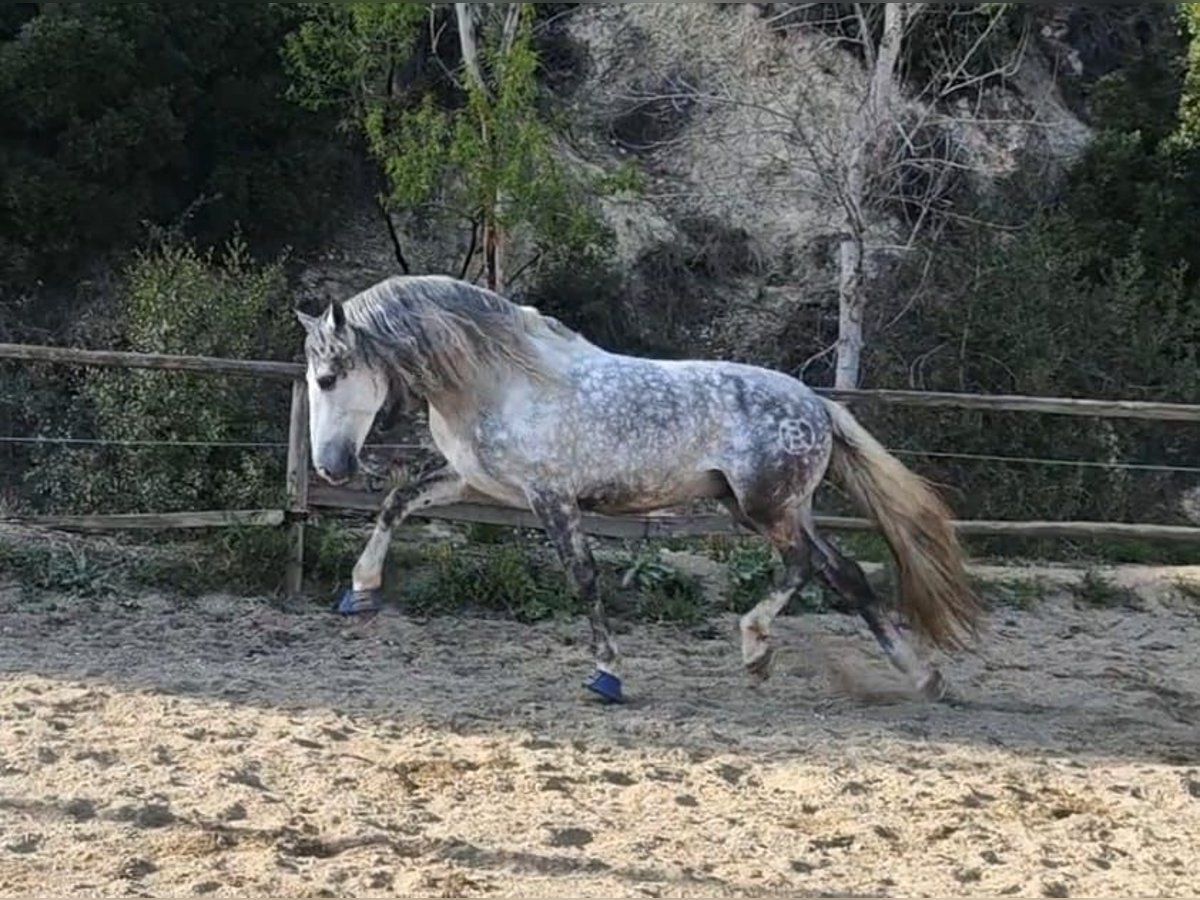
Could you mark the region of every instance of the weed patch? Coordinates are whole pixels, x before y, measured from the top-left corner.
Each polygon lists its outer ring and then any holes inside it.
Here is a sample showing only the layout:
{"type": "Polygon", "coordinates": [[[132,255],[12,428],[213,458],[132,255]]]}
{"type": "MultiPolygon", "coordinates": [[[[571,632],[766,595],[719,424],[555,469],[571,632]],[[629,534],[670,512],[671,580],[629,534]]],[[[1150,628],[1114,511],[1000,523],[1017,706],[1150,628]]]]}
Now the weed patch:
{"type": "Polygon", "coordinates": [[[1078,582],[1068,586],[1077,606],[1081,606],[1105,609],[1115,609],[1120,608],[1135,609],[1140,608],[1141,604],[1135,593],[1127,588],[1118,585],[1095,569],[1088,569],[1078,582]]]}
{"type": "Polygon", "coordinates": [[[696,624],[705,619],[707,610],[702,587],[699,580],[662,561],[657,552],[646,549],[631,558],[625,565],[620,583],[623,590],[636,590],[635,608],[639,618],[651,621],[696,624]]]}
{"type": "Polygon", "coordinates": [[[1045,580],[1038,577],[1023,579],[1019,578],[991,581],[975,578],[971,579],[971,586],[975,593],[991,606],[1013,608],[1028,611],[1034,609],[1046,594],[1047,588],[1045,580]]]}

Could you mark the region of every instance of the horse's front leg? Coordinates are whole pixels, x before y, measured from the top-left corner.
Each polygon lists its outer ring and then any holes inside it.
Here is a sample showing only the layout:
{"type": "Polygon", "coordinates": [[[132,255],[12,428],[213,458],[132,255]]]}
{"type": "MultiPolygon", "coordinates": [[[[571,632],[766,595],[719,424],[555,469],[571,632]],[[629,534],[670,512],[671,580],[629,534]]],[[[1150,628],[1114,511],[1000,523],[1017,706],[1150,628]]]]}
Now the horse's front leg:
{"type": "Polygon", "coordinates": [[[593,652],[598,670],[584,685],[610,702],[619,702],[622,698],[620,679],[616,671],[618,652],[607,618],[603,600],[597,586],[597,573],[593,556],[581,527],[581,516],[577,502],[567,495],[548,491],[528,491],[530,507],[542,523],[553,543],[561,561],[572,579],[581,601],[589,610],[593,652]]]}
{"type": "Polygon", "coordinates": [[[340,598],[338,611],[346,615],[374,611],[379,609],[383,566],[390,545],[393,529],[410,516],[423,510],[457,502],[466,494],[466,484],[450,467],[444,467],[391,490],[384,499],[371,536],[354,567],[352,575],[352,589],[340,598]]]}

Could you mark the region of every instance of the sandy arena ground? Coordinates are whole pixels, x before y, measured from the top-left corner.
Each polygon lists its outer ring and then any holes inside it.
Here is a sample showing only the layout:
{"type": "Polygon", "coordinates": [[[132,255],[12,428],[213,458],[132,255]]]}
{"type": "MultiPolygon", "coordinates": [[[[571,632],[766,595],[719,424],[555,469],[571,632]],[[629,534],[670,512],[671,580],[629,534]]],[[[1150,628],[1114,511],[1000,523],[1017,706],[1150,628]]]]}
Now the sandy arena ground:
{"type": "Polygon", "coordinates": [[[1175,896],[1200,894],[1200,607],[1160,591],[1138,611],[1079,609],[1053,591],[1036,613],[1000,610],[981,653],[944,664],[968,701],[960,708],[934,707],[884,694],[895,681],[857,621],[835,615],[782,619],[776,677],[762,689],[750,689],[741,675],[732,616],[702,628],[638,627],[623,636],[630,704],[604,709],[578,688],[588,669],[583,620],[532,627],[474,618],[413,621],[391,609],[369,626],[349,627],[326,612],[225,597],[183,603],[152,595],[109,605],[79,601],[25,606],[12,586],[0,590],[0,894],[363,896],[1175,896]]]}

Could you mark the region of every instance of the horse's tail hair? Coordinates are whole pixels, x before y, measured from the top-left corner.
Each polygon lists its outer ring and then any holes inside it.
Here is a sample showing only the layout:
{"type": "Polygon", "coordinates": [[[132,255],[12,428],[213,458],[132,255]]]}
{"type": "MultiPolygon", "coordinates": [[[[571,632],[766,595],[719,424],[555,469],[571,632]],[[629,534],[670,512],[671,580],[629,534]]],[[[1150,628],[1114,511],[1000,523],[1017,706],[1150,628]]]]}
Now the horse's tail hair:
{"type": "Polygon", "coordinates": [[[977,637],[982,606],[970,588],[964,567],[964,555],[953,527],[950,510],[927,481],[903,465],[874,438],[843,405],[823,398],[832,420],[834,445],[830,464],[834,474],[860,506],[868,510],[880,528],[898,565],[900,609],[921,636],[945,650],[963,649],[969,638],[977,637]]]}

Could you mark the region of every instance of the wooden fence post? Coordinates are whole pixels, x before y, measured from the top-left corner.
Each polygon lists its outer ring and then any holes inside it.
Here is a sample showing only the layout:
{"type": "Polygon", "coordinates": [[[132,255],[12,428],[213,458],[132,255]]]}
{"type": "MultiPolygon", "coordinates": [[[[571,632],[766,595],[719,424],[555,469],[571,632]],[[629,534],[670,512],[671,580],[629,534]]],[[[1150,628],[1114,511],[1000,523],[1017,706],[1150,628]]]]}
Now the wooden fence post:
{"type": "Polygon", "coordinates": [[[304,553],[305,521],[308,511],[310,442],[308,417],[309,413],[306,381],[297,379],[292,383],[292,390],[287,458],[287,511],[290,516],[288,557],[285,588],[289,598],[297,597],[302,592],[304,553]]]}

